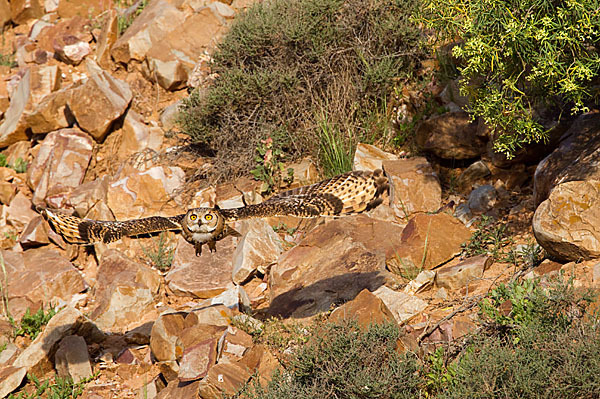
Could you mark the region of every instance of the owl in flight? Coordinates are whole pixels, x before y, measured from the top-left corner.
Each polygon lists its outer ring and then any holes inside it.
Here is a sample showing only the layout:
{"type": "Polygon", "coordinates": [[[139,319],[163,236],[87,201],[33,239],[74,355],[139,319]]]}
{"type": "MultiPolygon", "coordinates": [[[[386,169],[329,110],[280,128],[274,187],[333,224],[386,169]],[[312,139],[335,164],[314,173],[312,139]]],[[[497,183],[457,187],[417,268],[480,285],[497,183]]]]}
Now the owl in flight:
{"type": "Polygon", "coordinates": [[[311,218],[319,216],[338,216],[358,213],[372,209],[382,202],[382,193],[389,191],[388,180],[379,169],[372,172],[360,171],[348,172],[314,184],[282,192],[259,204],[247,205],[238,208],[220,209],[217,205],[213,208],[195,208],[188,210],[185,214],[169,217],[155,216],[124,221],[100,221],[80,218],[63,214],[44,208],[41,213],[55,231],[71,244],[91,244],[98,242],[110,243],[124,236],[133,236],[170,230],[180,231],[186,241],[194,245],[197,256],[201,254],[203,244],[207,244],[212,253],[216,248],[216,242],[230,235],[239,236],[239,233],[226,223],[244,219],[275,216],[292,216],[304,218],[311,218]]]}

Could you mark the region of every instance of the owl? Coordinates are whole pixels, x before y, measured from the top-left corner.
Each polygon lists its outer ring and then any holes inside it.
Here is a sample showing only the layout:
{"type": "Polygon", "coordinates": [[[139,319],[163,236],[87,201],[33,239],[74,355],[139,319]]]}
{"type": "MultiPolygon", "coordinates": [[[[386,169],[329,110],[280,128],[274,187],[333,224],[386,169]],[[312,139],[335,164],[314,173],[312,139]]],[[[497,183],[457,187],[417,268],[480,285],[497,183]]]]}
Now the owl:
{"type": "Polygon", "coordinates": [[[96,242],[110,243],[124,236],[133,236],[171,230],[180,232],[186,241],[194,245],[197,257],[201,254],[203,245],[207,244],[211,252],[216,251],[216,242],[230,235],[240,236],[228,223],[239,220],[275,216],[293,216],[303,218],[311,218],[321,216],[341,216],[363,212],[372,209],[382,203],[382,194],[389,191],[389,182],[380,169],[371,172],[363,171],[348,172],[314,184],[282,192],[259,204],[246,205],[238,208],[222,209],[217,206],[213,208],[192,208],[184,214],[171,217],[154,216],[124,221],[100,221],[65,215],[49,209],[40,210],[43,216],[54,230],[68,242],[74,244],[92,244],[96,242]]]}

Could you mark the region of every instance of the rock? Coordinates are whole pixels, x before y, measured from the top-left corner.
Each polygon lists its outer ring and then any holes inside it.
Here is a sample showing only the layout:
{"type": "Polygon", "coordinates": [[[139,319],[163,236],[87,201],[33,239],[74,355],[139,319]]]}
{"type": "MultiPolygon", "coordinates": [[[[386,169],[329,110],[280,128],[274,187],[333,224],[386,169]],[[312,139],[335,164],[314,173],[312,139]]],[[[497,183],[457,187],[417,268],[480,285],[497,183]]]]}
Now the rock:
{"type": "Polygon", "coordinates": [[[45,13],[44,6],[41,0],[11,0],[10,3],[11,14],[11,18],[14,23],[18,25],[27,23],[31,20],[41,18],[45,13]]]}
{"type": "Polygon", "coordinates": [[[181,101],[177,101],[163,109],[160,115],[160,120],[163,130],[170,131],[177,127],[177,119],[179,112],[179,108],[182,103],[181,101]]]}
{"type": "Polygon", "coordinates": [[[403,290],[403,292],[410,295],[414,295],[417,293],[425,290],[431,286],[436,276],[436,272],[431,270],[422,270],[416,277],[407,284],[403,290]]]}
{"type": "Polygon", "coordinates": [[[266,346],[262,344],[258,344],[250,348],[238,363],[245,366],[259,378],[259,383],[264,389],[267,385],[270,382],[275,371],[281,367],[281,366],[278,360],[266,346]]]}
{"type": "Polygon", "coordinates": [[[0,28],[4,28],[5,25],[10,22],[11,18],[11,9],[8,0],[0,0],[0,28]]]}
{"type": "Polygon", "coordinates": [[[68,306],[61,310],[54,316],[50,320],[44,329],[32,343],[18,356],[13,365],[17,367],[25,367],[28,371],[37,373],[39,369],[45,369],[49,362],[48,356],[55,352],[55,346],[65,337],[69,335],[78,335],[87,338],[88,342],[93,343],[97,343],[104,339],[104,334],[86,317],[80,311],[68,306]]]}
{"type": "Polygon", "coordinates": [[[172,398],[185,399],[195,399],[199,398],[198,393],[200,381],[186,382],[181,382],[177,380],[172,380],[174,381],[170,381],[166,388],[160,391],[156,397],[156,399],[168,399],[172,398]]]}
{"type": "Polygon", "coordinates": [[[21,190],[11,201],[8,207],[5,208],[3,213],[5,213],[7,222],[19,230],[25,226],[33,219],[39,215],[32,209],[31,201],[21,190]]]}
{"type": "Polygon", "coordinates": [[[72,296],[84,290],[86,285],[79,271],[66,259],[59,255],[59,253],[47,248],[31,249],[21,253],[9,251],[0,251],[4,262],[8,285],[6,296],[11,314],[18,321],[29,307],[33,314],[42,305],[46,306],[55,296],[69,302],[72,296]]]}
{"type": "Polygon", "coordinates": [[[400,243],[393,257],[387,263],[390,270],[396,274],[403,275],[409,270],[416,270],[423,269],[430,270],[448,261],[460,253],[462,244],[471,237],[470,231],[460,221],[443,212],[436,214],[418,214],[412,218],[402,232],[400,243]]]}
{"type": "Polygon", "coordinates": [[[123,220],[146,217],[160,213],[165,216],[170,216],[182,213],[180,207],[172,201],[177,189],[181,188],[185,181],[185,175],[181,167],[155,166],[143,171],[137,170],[130,166],[125,165],[108,188],[106,203],[111,210],[117,220],[123,220]]]}
{"type": "Polygon", "coordinates": [[[416,141],[418,146],[422,151],[427,152],[444,159],[454,159],[458,160],[475,158],[481,156],[486,150],[485,146],[486,142],[483,138],[477,135],[477,123],[471,121],[469,114],[463,111],[449,112],[435,116],[425,121],[417,128],[416,135],[416,141]]]}
{"type": "Polygon", "coordinates": [[[9,204],[12,200],[16,194],[17,190],[17,186],[15,184],[8,182],[0,182],[0,204],[9,204]]]}
{"type": "Polygon", "coordinates": [[[594,113],[579,116],[569,130],[565,133],[559,146],[538,164],[534,177],[534,203],[536,207],[548,198],[553,188],[559,184],[571,181],[594,179],[600,180],[600,170],[596,162],[600,149],[599,127],[600,123],[600,114],[594,113]]]}
{"type": "Polygon", "coordinates": [[[479,160],[471,165],[465,170],[460,174],[457,180],[457,185],[460,190],[467,190],[471,189],[473,185],[491,174],[490,170],[484,161],[479,160]]]}
{"type": "Polygon", "coordinates": [[[406,219],[413,214],[419,212],[433,212],[438,210],[441,206],[441,186],[438,178],[431,166],[425,158],[417,157],[414,158],[383,162],[383,168],[391,183],[390,188],[390,192],[391,206],[399,218],[406,219]]]}
{"type": "Polygon", "coordinates": [[[58,4],[57,11],[58,15],[61,19],[65,19],[77,16],[88,18],[93,18],[103,13],[109,9],[111,5],[102,0],[79,0],[75,2],[67,0],[58,0],[58,4]]]}
{"type": "Polygon", "coordinates": [[[206,300],[202,304],[198,304],[202,306],[223,305],[229,308],[229,309],[243,311],[250,310],[250,300],[244,289],[241,286],[237,285],[236,286],[229,288],[220,294],[206,300]]]}
{"type": "Polygon", "coordinates": [[[230,322],[234,315],[231,309],[221,305],[211,306],[192,310],[186,317],[186,325],[193,325],[202,324],[220,327],[226,327],[230,325],[230,322]]]}
{"type": "Polygon", "coordinates": [[[72,65],[79,65],[83,60],[91,51],[90,45],[85,41],[81,40],[75,36],[58,36],[54,42],[54,52],[57,58],[66,63],[72,65]]]}
{"type": "Polygon", "coordinates": [[[253,345],[253,340],[251,335],[235,327],[229,326],[219,341],[219,356],[218,360],[221,364],[226,361],[232,362],[240,360],[244,355],[253,345]]]}
{"type": "Polygon", "coordinates": [[[220,363],[211,368],[205,378],[199,382],[199,396],[204,399],[221,399],[222,397],[236,394],[247,382],[251,376],[250,372],[245,365],[236,362],[234,363],[220,363]]]}
{"type": "Polygon", "coordinates": [[[308,185],[314,183],[319,180],[319,174],[317,169],[314,163],[311,159],[304,159],[299,162],[292,163],[288,165],[284,169],[281,174],[283,179],[287,177],[287,172],[290,167],[293,171],[293,181],[291,187],[308,185]]]}
{"type": "Polygon", "coordinates": [[[60,208],[65,206],[66,200],[71,191],[82,183],[83,179],[91,158],[93,147],[93,142],[88,135],[77,129],[63,129],[48,134],[42,142],[37,155],[27,171],[27,183],[34,192],[32,200],[36,206],[50,205],[54,208],[60,208]]]}
{"type": "Polygon", "coordinates": [[[96,48],[96,61],[100,67],[107,69],[110,67],[111,61],[110,51],[115,42],[117,41],[119,33],[118,24],[119,19],[117,9],[111,9],[106,12],[102,26],[101,31],[96,48]]]}
{"type": "Polygon", "coordinates": [[[21,247],[25,249],[39,246],[49,244],[50,242],[48,235],[47,226],[42,217],[40,216],[36,216],[29,222],[21,234],[19,241],[21,247]]]}
{"type": "Polygon", "coordinates": [[[216,363],[217,353],[217,339],[209,339],[185,349],[180,362],[180,369],[178,375],[181,382],[197,380],[204,377],[212,366],[216,363]]]}
{"type": "MultiPolygon", "coordinates": [[[[73,189],[69,195],[67,203],[70,208],[74,208],[76,213],[80,217],[88,217],[88,213],[95,205],[105,202],[108,190],[110,178],[109,176],[104,176],[104,177],[91,181],[86,182],[73,189]]],[[[112,220],[110,219],[101,218],[104,220],[112,220]]]]}
{"type": "Polygon", "coordinates": [[[600,232],[597,228],[600,221],[599,197],[600,193],[600,180],[590,179],[586,181],[571,181],[559,184],[551,192],[549,198],[540,204],[536,210],[533,219],[533,231],[537,241],[551,256],[559,260],[574,261],[582,259],[586,260],[600,257],[600,232]]]}
{"type": "Polygon", "coordinates": [[[403,323],[410,319],[424,310],[427,306],[427,302],[415,296],[407,294],[403,292],[395,291],[385,286],[381,286],[372,293],[376,296],[385,304],[395,318],[397,323],[403,323]]]}
{"type": "Polygon", "coordinates": [[[76,335],[68,335],[61,340],[55,355],[55,365],[58,375],[63,378],[71,378],[76,383],[92,376],[92,371],[87,346],[84,338],[76,335]]]}
{"type": "Polygon", "coordinates": [[[498,199],[498,195],[496,189],[491,185],[484,185],[476,188],[470,193],[467,204],[472,213],[477,214],[481,214],[486,212],[492,209],[496,203],[498,199]]]}
{"type": "Polygon", "coordinates": [[[75,122],[67,107],[71,92],[72,86],[53,92],[45,96],[36,106],[32,111],[25,114],[25,123],[32,132],[37,134],[50,132],[72,126],[75,122]]]}
{"type": "Polygon", "coordinates": [[[161,282],[158,272],[140,263],[135,262],[115,250],[108,250],[103,253],[98,270],[95,296],[97,304],[90,317],[104,331],[123,332],[144,323],[143,315],[154,309],[155,297],[159,290],[161,282]]]}
{"type": "Polygon", "coordinates": [[[240,232],[242,236],[233,254],[233,262],[232,281],[237,284],[241,284],[247,281],[255,272],[258,268],[265,268],[276,261],[283,251],[280,238],[270,225],[264,219],[256,219],[242,222],[242,227],[240,232]]]}
{"type": "Polygon", "coordinates": [[[10,365],[0,368],[0,397],[4,398],[6,397],[20,386],[24,378],[27,373],[27,368],[23,367],[15,367],[10,365]]]}
{"type": "Polygon", "coordinates": [[[119,148],[119,156],[126,157],[143,150],[150,149],[155,151],[159,151],[163,141],[164,135],[162,131],[159,127],[150,127],[144,124],[140,115],[130,110],[125,117],[122,131],[121,142],[119,148]]]}
{"type": "Polygon", "coordinates": [[[113,123],[125,113],[133,97],[132,92],[127,83],[114,78],[110,74],[103,70],[94,61],[86,60],[86,67],[89,75],[88,79],[77,82],[71,90],[71,96],[68,104],[70,110],[81,129],[87,132],[98,142],[102,142],[108,133],[113,123]]]}
{"type": "Polygon", "coordinates": [[[339,322],[343,320],[348,320],[355,319],[361,327],[367,327],[373,323],[381,324],[395,322],[394,316],[382,300],[365,288],[352,300],[335,309],[331,314],[328,320],[332,322],[339,322]]]}
{"type": "Polygon", "coordinates": [[[231,277],[233,269],[231,260],[235,249],[236,238],[228,237],[217,243],[217,253],[211,253],[206,246],[201,256],[195,256],[195,251],[193,245],[189,244],[180,236],[178,240],[171,269],[165,277],[168,287],[175,295],[188,296],[199,298],[210,298],[223,292],[232,286],[231,277]]]}
{"type": "Polygon", "coordinates": [[[374,290],[383,284],[388,276],[384,266],[386,254],[394,254],[401,227],[373,219],[365,215],[359,215],[333,220],[312,230],[296,247],[284,253],[270,271],[270,288],[272,301],[268,313],[285,317],[307,317],[328,309],[334,303],[351,300],[363,289],[374,290]]]}
{"type": "Polygon", "coordinates": [[[181,358],[184,349],[179,345],[178,347],[179,334],[184,328],[185,313],[169,311],[160,315],[153,325],[150,340],[150,347],[155,358],[159,361],[173,361],[181,358]]]}
{"type": "Polygon", "coordinates": [[[469,285],[469,283],[482,278],[485,270],[491,266],[493,262],[493,258],[485,255],[481,255],[469,258],[455,265],[447,266],[443,266],[436,270],[436,286],[452,290],[459,290],[469,285]]]}
{"type": "Polygon", "coordinates": [[[378,169],[382,169],[382,163],[386,160],[396,160],[399,158],[392,153],[386,152],[372,145],[362,143],[358,143],[355,151],[353,165],[353,170],[359,170],[372,171],[378,169]]]}
{"type": "MultiPolygon", "coordinates": [[[[2,335],[5,341],[2,345],[4,346],[4,350],[0,354],[0,365],[4,365],[12,363],[16,356],[20,351],[19,347],[18,347],[13,343],[9,341],[5,334],[2,335]]],[[[10,334],[14,330],[12,325],[9,326],[10,334]]],[[[5,322],[8,323],[8,321],[5,322]]]]}

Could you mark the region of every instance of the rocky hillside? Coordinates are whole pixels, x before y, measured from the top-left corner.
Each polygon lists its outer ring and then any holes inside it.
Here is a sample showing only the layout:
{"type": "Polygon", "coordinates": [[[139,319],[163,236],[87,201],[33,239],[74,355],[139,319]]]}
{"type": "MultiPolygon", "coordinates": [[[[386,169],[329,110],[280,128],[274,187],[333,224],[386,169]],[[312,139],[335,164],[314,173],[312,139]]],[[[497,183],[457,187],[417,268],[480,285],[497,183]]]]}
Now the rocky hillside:
{"type": "MultiPolygon", "coordinates": [[[[501,283],[539,279],[542,283],[561,273],[571,277],[574,287],[596,287],[600,280],[600,259],[598,137],[600,114],[588,114],[555,126],[546,145],[528,146],[510,160],[494,153],[485,124],[469,119],[455,82],[433,82],[427,89],[443,112],[418,123],[412,153],[363,143],[357,146],[352,165],[355,170],[384,169],[392,188],[383,204],[366,214],[335,219],[302,220],[284,217],[238,222],[241,238],[229,237],[218,243],[217,251],[196,257],[192,246],[173,232],[84,247],[67,244],[47,226],[36,209],[50,207],[82,217],[104,220],[122,220],[154,215],[171,216],[199,206],[234,207],[261,201],[261,182],[248,177],[209,186],[203,179],[214,161],[189,144],[174,122],[179,101],[187,96],[186,88],[205,87],[211,79],[210,54],[236,15],[250,5],[251,1],[141,1],[126,5],[94,0],[0,1],[0,23],[4,28],[0,60],[0,211],[0,293],[0,397],[45,397],[62,386],[75,398],[217,398],[235,394],[253,379],[269,380],[274,370],[285,368],[300,343],[277,335],[320,319],[338,322],[355,319],[361,325],[388,322],[401,329],[395,350],[426,356],[438,347],[457,342],[482,328],[476,305],[501,283]]],[[[312,160],[285,165],[294,170],[292,187],[318,181],[321,176],[312,160]]],[[[398,103],[398,118],[413,117],[419,108],[418,92],[404,90],[398,103]]]]}

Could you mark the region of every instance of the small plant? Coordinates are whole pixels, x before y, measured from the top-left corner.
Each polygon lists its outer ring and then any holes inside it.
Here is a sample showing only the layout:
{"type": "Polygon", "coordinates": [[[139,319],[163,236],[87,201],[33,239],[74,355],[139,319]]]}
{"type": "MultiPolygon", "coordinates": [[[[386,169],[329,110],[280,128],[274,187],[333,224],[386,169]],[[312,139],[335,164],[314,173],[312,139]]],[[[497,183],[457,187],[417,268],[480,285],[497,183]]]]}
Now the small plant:
{"type": "Polygon", "coordinates": [[[266,140],[261,140],[261,144],[255,148],[257,153],[255,157],[256,167],[250,171],[256,180],[261,180],[263,183],[260,188],[261,194],[269,194],[283,183],[290,184],[293,180],[294,169],[288,168],[286,177],[282,177],[282,173],[284,169],[284,165],[280,161],[283,157],[283,152],[278,148],[274,148],[273,139],[269,136],[266,140]]]}
{"type": "Polygon", "coordinates": [[[144,246],[140,243],[143,252],[155,268],[162,272],[169,270],[172,264],[174,256],[175,248],[174,246],[169,245],[168,241],[167,234],[163,232],[158,237],[157,241],[153,239],[153,245],[149,247],[144,246]]]}
{"type": "Polygon", "coordinates": [[[29,308],[26,311],[21,320],[19,328],[17,328],[15,332],[15,336],[23,336],[27,335],[33,340],[38,336],[42,329],[58,311],[54,308],[50,308],[46,314],[42,306],[35,314],[31,315],[29,308]]]}
{"type": "Polygon", "coordinates": [[[28,393],[13,394],[9,395],[7,399],[38,399],[43,397],[49,399],[75,399],[84,393],[83,391],[86,384],[98,377],[98,372],[88,378],[84,379],[75,384],[71,378],[63,378],[56,376],[55,377],[53,382],[49,379],[42,382],[35,376],[31,374],[28,374],[28,379],[34,384],[35,388],[34,392],[27,394],[28,393]]]}
{"type": "Polygon", "coordinates": [[[468,257],[484,254],[489,254],[497,260],[502,254],[502,249],[512,241],[507,237],[506,225],[499,223],[494,223],[494,220],[490,217],[483,215],[477,223],[477,229],[472,235],[468,243],[463,244],[463,256],[468,257]]]}
{"type": "Polygon", "coordinates": [[[287,226],[285,223],[282,222],[277,225],[272,227],[274,231],[274,232],[278,233],[278,232],[282,231],[290,235],[293,235],[297,230],[297,228],[292,228],[287,226]]]}
{"type": "Polygon", "coordinates": [[[320,120],[319,125],[320,129],[319,133],[320,141],[320,155],[321,163],[327,177],[331,177],[352,170],[355,145],[356,145],[356,139],[348,130],[347,134],[342,133],[338,128],[328,121],[325,115],[320,120]]]}
{"type": "MultiPolygon", "coordinates": [[[[117,21],[118,31],[120,37],[125,31],[133,22],[136,17],[140,15],[143,10],[148,4],[150,0],[139,0],[137,7],[133,12],[126,15],[119,14],[117,21]]],[[[120,6],[125,7],[129,6],[128,4],[119,4],[120,6]]],[[[121,3],[121,1],[116,2],[121,3]]]]}
{"type": "Polygon", "coordinates": [[[0,154],[0,167],[8,167],[13,169],[18,173],[25,173],[27,170],[27,162],[25,161],[20,157],[16,159],[13,165],[9,165],[7,159],[7,158],[4,154],[0,154]]]}
{"type": "Polygon", "coordinates": [[[453,383],[453,379],[456,373],[456,364],[446,364],[446,359],[445,352],[443,347],[439,347],[427,357],[426,366],[427,371],[425,372],[424,377],[425,383],[424,383],[427,394],[433,397],[438,393],[450,387],[453,383]]]}

